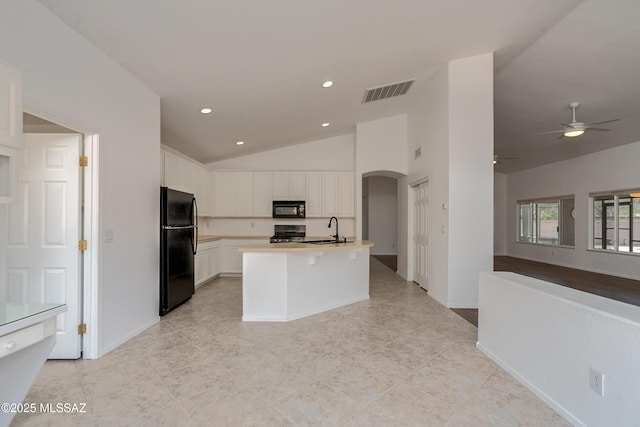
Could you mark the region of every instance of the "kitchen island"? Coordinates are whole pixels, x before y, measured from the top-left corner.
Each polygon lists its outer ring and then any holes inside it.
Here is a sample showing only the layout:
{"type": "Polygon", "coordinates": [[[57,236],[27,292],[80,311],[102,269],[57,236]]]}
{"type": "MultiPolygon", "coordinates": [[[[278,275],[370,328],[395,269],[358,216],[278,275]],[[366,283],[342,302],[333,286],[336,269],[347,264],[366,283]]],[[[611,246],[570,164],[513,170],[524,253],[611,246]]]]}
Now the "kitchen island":
{"type": "Polygon", "coordinates": [[[310,243],[279,243],[249,246],[240,248],[243,255],[243,321],[290,321],[360,301],[369,299],[369,250],[374,244],[368,240],[355,242],[314,244],[310,243]]]}

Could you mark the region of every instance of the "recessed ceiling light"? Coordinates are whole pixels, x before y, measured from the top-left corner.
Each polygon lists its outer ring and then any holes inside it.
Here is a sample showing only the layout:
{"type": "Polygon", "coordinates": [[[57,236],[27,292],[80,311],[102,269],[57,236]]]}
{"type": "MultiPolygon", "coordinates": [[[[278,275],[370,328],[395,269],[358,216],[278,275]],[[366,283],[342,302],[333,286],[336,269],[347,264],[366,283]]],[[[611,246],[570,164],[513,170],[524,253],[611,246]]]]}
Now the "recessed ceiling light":
{"type": "Polygon", "coordinates": [[[236,145],[243,145],[244,143],[244,141],[238,141],[237,140],[236,145]]]}
{"type": "Polygon", "coordinates": [[[327,122],[326,122],[324,123],[322,123],[322,127],[327,127],[331,124],[327,122]]]}
{"type": "Polygon", "coordinates": [[[212,109],[210,108],[203,108],[199,111],[203,114],[208,114],[212,112],[212,109]]]}
{"type": "Polygon", "coordinates": [[[331,87],[334,83],[331,81],[325,81],[322,85],[322,87],[327,88],[331,87]]]}

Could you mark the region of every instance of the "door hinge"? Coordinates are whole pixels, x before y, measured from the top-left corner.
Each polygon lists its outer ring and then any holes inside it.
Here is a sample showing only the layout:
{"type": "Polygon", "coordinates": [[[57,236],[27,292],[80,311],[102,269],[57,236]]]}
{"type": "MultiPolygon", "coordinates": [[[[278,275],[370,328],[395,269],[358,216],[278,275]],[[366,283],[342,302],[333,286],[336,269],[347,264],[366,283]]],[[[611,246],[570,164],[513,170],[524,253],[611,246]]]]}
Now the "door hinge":
{"type": "Polygon", "coordinates": [[[86,156],[79,156],[79,166],[82,167],[87,167],[88,165],[88,157],[86,156]]]}
{"type": "Polygon", "coordinates": [[[78,335],[82,335],[86,334],[86,324],[84,323],[78,325],[78,335]]]}
{"type": "Polygon", "coordinates": [[[83,251],[87,250],[87,241],[85,240],[79,240],[78,243],[78,250],[83,251]]]}

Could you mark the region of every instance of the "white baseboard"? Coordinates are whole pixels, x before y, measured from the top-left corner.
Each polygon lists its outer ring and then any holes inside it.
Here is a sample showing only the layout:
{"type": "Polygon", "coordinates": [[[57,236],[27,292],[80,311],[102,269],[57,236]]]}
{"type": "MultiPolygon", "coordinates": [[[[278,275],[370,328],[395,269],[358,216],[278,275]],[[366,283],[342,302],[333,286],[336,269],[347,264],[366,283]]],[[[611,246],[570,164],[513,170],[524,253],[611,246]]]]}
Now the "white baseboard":
{"type": "Polygon", "coordinates": [[[477,348],[498,365],[539,398],[561,415],[568,422],[575,426],[588,427],[557,402],[550,397],[543,391],[537,387],[518,372],[486,348],[478,341],[476,345],[477,348]]]}
{"type": "Polygon", "coordinates": [[[120,339],[113,343],[100,349],[98,358],[103,356],[107,354],[139,334],[150,327],[154,325],[160,321],[160,316],[151,321],[134,330],[120,339]]]}

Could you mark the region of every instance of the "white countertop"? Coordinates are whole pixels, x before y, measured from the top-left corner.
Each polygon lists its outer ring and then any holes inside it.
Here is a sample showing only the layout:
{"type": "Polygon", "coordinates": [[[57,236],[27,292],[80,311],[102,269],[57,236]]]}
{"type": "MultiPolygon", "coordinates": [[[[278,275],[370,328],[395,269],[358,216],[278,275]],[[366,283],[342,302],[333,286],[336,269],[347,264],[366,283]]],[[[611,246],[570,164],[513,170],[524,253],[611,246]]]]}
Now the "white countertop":
{"type": "Polygon", "coordinates": [[[2,336],[49,318],[67,311],[67,306],[64,304],[26,304],[0,303],[0,336],[2,336]]]}
{"type": "Polygon", "coordinates": [[[238,250],[242,252],[321,252],[328,251],[351,250],[363,248],[369,248],[374,246],[374,242],[364,240],[345,243],[316,244],[306,243],[279,243],[256,245],[242,247],[238,250]]]}

